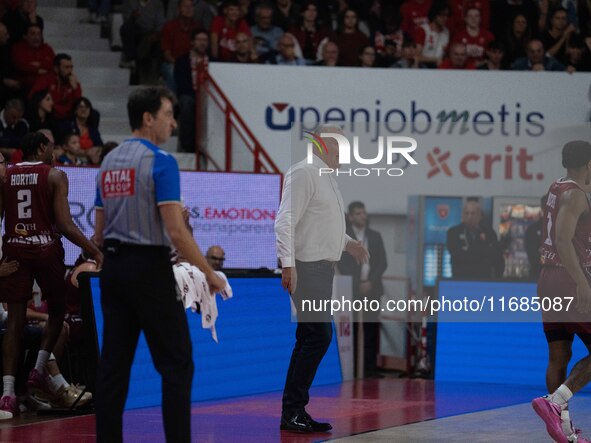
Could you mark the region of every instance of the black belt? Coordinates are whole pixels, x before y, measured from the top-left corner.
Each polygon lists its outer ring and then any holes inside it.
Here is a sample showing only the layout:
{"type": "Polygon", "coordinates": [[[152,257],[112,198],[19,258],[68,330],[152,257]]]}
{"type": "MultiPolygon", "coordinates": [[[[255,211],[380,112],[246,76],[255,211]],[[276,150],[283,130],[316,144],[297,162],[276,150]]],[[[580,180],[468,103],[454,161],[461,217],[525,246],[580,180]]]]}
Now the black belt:
{"type": "Polygon", "coordinates": [[[168,254],[170,252],[170,248],[168,246],[158,245],[149,245],[137,244],[122,242],[116,239],[105,239],[103,245],[103,249],[105,253],[112,254],[117,254],[123,250],[134,250],[146,252],[164,252],[168,254]]]}

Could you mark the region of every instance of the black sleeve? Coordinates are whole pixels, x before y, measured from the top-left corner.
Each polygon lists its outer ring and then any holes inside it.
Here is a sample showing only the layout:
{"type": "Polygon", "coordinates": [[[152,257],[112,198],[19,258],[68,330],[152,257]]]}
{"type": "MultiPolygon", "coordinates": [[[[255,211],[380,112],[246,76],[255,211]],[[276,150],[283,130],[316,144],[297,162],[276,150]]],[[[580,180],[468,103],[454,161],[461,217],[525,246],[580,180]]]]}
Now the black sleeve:
{"type": "Polygon", "coordinates": [[[490,239],[490,251],[492,263],[493,268],[495,277],[500,278],[502,277],[504,272],[505,266],[505,261],[503,251],[497,237],[496,232],[492,229],[490,229],[488,234],[490,239]]]}

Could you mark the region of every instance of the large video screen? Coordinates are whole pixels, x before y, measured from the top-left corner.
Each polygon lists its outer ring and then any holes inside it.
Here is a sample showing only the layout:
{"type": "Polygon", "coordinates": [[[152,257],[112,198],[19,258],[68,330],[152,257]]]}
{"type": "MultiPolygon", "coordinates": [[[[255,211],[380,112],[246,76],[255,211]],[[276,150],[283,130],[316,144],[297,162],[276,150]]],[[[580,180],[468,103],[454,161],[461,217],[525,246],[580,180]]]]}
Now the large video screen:
{"type": "MultiPolygon", "coordinates": [[[[240,396],[266,392],[279,391],[283,388],[295,338],[296,323],[292,321],[289,297],[282,288],[280,278],[229,278],[235,297],[225,301],[217,299],[218,315],[216,326],[219,343],[213,341],[210,331],[202,328],[200,315],[187,310],[187,315],[191,337],[195,370],[191,395],[192,401],[199,401],[240,396]],[[265,307],[253,310],[253,306],[265,307]]],[[[131,379],[126,409],[161,405],[161,377],[155,369],[143,332],[138,343],[131,372],[131,379]]],[[[314,387],[343,381],[335,332],[331,343],[314,379],[314,387]]],[[[90,288],[99,348],[102,347],[103,329],[103,317],[100,299],[99,277],[90,277],[90,288]]]]}
{"type": "MultiPolygon", "coordinates": [[[[539,322],[502,322],[502,316],[499,315],[500,322],[446,322],[444,317],[440,316],[437,324],[435,370],[435,381],[513,384],[538,387],[544,393],[545,378],[548,355],[548,349],[540,317],[539,322]]],[[[456,299],[468,294],[468,298],[480,298],[483,294],[497,299],[515,294],[530,298],[536,295],[536,284],[521,282],[491,282],[440,280],[438,288],[438,299],[456,299]]],[[[573,356],[570,362],[569,371],[576,362],[589,354],[580,339],[575,338],[573,345],[573,356]]],[[[591,388],[585,388],[583,392],[591,392],[591,388]]]]}
{"type": "MultiPolygon", "coordinates": [[[[194,236],[203,253],[212,245],[220,245],[225,251],[225,268],[257,269],[262,267],[273,269],[277,267],[277,262],[275,246],[274,222],[280,199],[281,176],[272,174],[223,173],[194,172],[182,171],[181,176],[181,192],[184,204],[190,209],[190,222],[194,230],[194,236]]],[[[71,212],[74,221],[88,238],[94,233],[94,203],[97,168],[74,168],[62,167],[69,179],[69,200],[71,212]]],[[[80,251],[77,247],[64,239],[67,265],[73,265],[80,251]]]]}

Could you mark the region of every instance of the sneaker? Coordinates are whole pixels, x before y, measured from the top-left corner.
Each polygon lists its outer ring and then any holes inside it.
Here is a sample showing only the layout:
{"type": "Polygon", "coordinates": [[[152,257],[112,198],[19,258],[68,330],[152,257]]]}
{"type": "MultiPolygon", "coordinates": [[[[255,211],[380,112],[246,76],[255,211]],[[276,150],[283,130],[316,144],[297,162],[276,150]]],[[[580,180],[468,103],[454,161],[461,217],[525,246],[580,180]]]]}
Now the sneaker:
{"type": "Polygon", "coordinates": [[[591,443],[591,440],[587,439],[579,434],[583,433],[580,429],[576,429],[573,425],[571,420],[571,430],[573,430],[572,434],[567,436],[567,441],[570,443],[591,443]]]}
{"type": "Polygon", "coordinates": [[[17,415],[19,411],[18,404],[16,396],[12,395],[3,395],[0,400],[0,419],[10,419],[17,415]]]}
{"type": "Polygon", "coordinates": [[[44,397],[47,395],[39,392],[38,394],[28,394],[24,402],[28,409],[32,411],[43,410],[47,410],[52,409],[48,399],[44,397]]]}
{"type": "Polygon", "coordinates": [[[532,406],[535,411],[545,423],[548,434],[558,443],[569,443],[567,438],[562,431],[561,412],[561,407],[557,404],[549,400],[549,396],[545,396],[537,398],[532,401],[532,406]]]}
{"type": "Polygon", "coordinates": [[[49,385],[49,381],[47,375],[44,374],[33,368],[30,373],[27,382],[27,386],[32,394],[43,393],[50,395],[52,394],[49,385]]]}
{"type": "Polygon", "coordinates": [[[83,406],[92,400],[92,395],[89,391],[82,394],[82,390],[76,386],[72,385],[68,386],[62,386],[54,396],[50,400],[51,406],[59,408],[71,408],[75,403],[75,407],[83,406]]]}

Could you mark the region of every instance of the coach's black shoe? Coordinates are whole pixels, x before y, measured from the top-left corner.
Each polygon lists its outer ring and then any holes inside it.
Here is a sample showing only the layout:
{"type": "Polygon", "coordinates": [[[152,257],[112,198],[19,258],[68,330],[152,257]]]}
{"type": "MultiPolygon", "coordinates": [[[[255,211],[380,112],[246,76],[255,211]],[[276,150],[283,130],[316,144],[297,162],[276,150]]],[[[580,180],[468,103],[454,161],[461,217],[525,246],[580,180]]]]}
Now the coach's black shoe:
{"type": "Polygon", "coordinates": [[[312,418],[307,412],[303,412],[307,417],[309,422],[313,428],[314,432],[327,432],[331,430],[332,430],[332,426],[330,423],[322,422],[318,422],[313,419],[312,418]]]}
{"type": "Polygon", "coordinates": [[[310,433],[315,432],[308,415],[304,412],[296,412],[291,415],[287,416],[282,415],[281,420],[280,426],[280,430],[290,431],[297,432],[310,433]]]}

